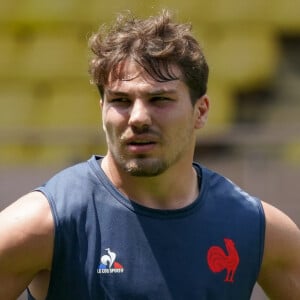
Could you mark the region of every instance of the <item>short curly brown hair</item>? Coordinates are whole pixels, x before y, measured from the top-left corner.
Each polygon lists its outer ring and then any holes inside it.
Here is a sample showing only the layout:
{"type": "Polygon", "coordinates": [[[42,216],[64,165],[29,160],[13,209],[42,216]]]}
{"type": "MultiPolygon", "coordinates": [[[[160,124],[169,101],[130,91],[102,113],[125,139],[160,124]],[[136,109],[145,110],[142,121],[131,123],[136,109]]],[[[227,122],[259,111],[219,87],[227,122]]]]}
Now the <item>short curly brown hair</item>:
{"type": "Polygon", "coordinates": [[[203,53],[198,43],[191,33],[191,25],[172,22],[170,11],[164,10],[158,15],[144,19],[135,18],[130,12],[118,16],[116,22],[109,28],[101,27],[99,31],[92,36],[89,41],[89,45],[94,55],[90,62],[89,69],[92,79],[92,83],[98,86],[101,95],[103,98],[104,89],[110,75],[114,78],[120,77],[118,65],[122,62],[129,58],[133,60],[138,64],[142,66],[147,73],[154,79],[160,82],[178,79],[172,72],[171,65],[176,65],[180,70],[183,76],[182,80],[188,85],[192,101],[193,102],[206,93],[209,69],[203,53]]]}

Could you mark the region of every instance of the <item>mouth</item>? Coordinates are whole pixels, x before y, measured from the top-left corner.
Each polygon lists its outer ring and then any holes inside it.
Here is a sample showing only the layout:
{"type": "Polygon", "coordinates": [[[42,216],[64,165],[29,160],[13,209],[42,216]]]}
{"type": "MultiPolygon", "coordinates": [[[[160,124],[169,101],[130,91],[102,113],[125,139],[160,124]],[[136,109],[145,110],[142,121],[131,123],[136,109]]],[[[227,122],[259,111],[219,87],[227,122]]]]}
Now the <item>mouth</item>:
{"type": "Polygon", "coordinates": [[[134,154],[148,153],[154,149],[157,143],[156,141],[149,139],[131,139],[126,143],[128,151],[134,154]]]}
{"type": "Polygon", "coordinates": [[[139,146],[148,145],[155,144],[155,142],[153,141],[132,141],[128,143],[128,145],[139,146]]]}

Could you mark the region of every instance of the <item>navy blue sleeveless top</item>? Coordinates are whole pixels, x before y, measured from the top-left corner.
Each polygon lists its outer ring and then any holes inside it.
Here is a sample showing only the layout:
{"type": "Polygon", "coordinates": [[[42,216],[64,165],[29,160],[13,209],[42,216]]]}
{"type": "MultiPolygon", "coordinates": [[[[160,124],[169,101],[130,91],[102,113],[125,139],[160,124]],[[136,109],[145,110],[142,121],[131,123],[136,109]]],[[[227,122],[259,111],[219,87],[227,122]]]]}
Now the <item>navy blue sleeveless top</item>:
{"type": "Polygon", "coordinates": [[[37,190],[45,194],[50,204],[55,224],[55,238],[53,262],[47,300],[100,300],[104,299],[115,300],[131,299],[142,300],[184,300],[189,299],[206,300],[243,300],[250,299],[261,265],[263,252],[265,228],[265,219],[260,201],[250,196],[227,179],[195,163],[194,167],[198,172],[201,191],[197,199],[190,205],[184,208],[175,210],[164,210],[150,209],[137,204],[124,197],[112,184],[101,169],[100,164],[101,157],[93,156],[90,160],[62,171],[37,190]]]}

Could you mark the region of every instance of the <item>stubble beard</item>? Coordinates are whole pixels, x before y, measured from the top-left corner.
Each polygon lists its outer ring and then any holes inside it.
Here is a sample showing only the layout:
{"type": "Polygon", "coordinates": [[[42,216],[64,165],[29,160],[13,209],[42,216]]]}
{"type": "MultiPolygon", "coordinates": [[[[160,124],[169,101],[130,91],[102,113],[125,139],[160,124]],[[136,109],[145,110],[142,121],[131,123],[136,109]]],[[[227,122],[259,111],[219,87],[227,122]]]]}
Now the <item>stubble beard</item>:
{"type": "MultiPolygon", "coordinates": [[[[110,148],[110,153],[117,167],[124,172],[132,176],[139,177],[152,177],[160,175],[164,172],[169,168],[170,164],[167,158],[155,156],[150,156],[146,154],[141,154],[133,156],[127,153],[124,148],[123,139],[122,137],[118,139],[107,139],[108,145],[110,145],[109,150],[110,148]],[[112,143],[108,142],[114,140],[119,140],[118,146],[117,144],[113,145],[113,141],[112,143]]],[[[144,131],[138,133],[145,133],[150,130],[148,129],[143,129],[144,131]]]]}
{"type": "MultiPolygon", "coordinates": [[[[113,145],[108,142],[112,147],[109,147],[111,155],[115,163],[119,169],[132,176],[139,177],[154,177],[162,174],[172,166],[176,164],[181,158],[185,156],[186,151],[189,151],[189,146],[191,142],[190,137],[192,134],[192,128],[188,128],[177,137],[180,142],[175,143],[173,148],[170,149],[166,156],[162,153],[155,156],[148,156],[147,154],[143,154],[137,155],[133,157],[127,154],[122,149],[122,145],[113,145]]],[[[163,148],[163,145],[170,145],[165,140],[161,145],[163,148]]]]}
{"type": "Polygon", "coordinates": [[[169,163],[163,159],[144,156],[138,156],[134,158],[126,158],[123,156],[117,155],[113,155],[115,161],[122,170],[126,173],[132,176],[139,177],[154,177],[159,175],[166,171],[169,167],[169,163]]]}
{"type": "Polygon", "coordinates": [[[141,177],[154,177],[160,175],[170,168],[171,166],[176,164],[181,158],[186,150],[184,146],[183,148],[171,154],[167,157],[150,157],[146,155],[139,155],[135,157],[128,157],[121,154],[112,152],[112,156],[115,162],[121,170],[128,174],[132,176],[141,177]]]}

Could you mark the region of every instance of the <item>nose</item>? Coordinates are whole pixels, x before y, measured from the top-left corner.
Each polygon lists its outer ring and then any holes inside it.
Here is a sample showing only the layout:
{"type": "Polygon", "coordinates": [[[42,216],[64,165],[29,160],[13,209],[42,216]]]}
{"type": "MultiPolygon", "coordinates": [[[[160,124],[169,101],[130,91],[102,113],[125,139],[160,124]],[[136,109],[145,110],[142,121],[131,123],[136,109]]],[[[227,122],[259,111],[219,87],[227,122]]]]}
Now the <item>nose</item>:
{"type": "Polygon", "coordinates": [[[138,99],[133,102],[132,107],[130,111],[130,114],[128,124],[131,126],[138,128],[142,128],[150,126],[152,121],[151,120],[150,112],[148,106],[147,108],[147,104],[142,100],[138,99]]]}

